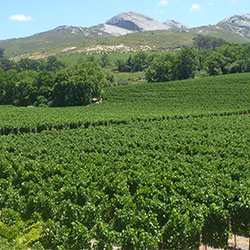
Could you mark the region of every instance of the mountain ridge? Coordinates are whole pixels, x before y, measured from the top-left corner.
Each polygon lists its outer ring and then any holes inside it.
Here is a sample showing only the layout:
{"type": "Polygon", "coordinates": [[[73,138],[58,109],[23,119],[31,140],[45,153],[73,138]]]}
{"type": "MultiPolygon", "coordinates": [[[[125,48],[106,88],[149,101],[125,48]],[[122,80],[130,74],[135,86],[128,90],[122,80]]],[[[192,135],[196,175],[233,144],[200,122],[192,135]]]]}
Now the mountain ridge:
{"type": "MultiPolygon", "coordinates": [[[[169,20],[162,23],[148,16],[133,11],[123,12],[106,21],[105,23],[90,27],[82,27],[63,25],[48,31],[43,32],[30,36],[16,39],[0,40],[0,47],[4,48],[7,56],[12,57],[25,54],[36,53],[40,51],[44,52],[50,50],[57,53],[70,46],[78,47],[78,45],[85,46],[97,45],[102,43],[106,44],[105,39],[122,36],[129,36],[136,33],[152,31],[151,37],[154,31],[158,31],[171,32],[169,31],[183,32],[183,37],[186,36],[185,33],[200,34],[222,38],[229,42],[233,42],[246,43],[250,42],[250,14],[235,15],[224,19],[215,25],[210,25],[193,28],[191,28],[174,20],[169,20]]],[[[151,35],[147,32],[147,36],[151,35]]],[[[131,36],[134,40],[135,36],[131,36]]],[[[180,46],[177,43],[176,46],[180,46]]],[[[169,34],[173,35],[174,33],[169,34]]]]}

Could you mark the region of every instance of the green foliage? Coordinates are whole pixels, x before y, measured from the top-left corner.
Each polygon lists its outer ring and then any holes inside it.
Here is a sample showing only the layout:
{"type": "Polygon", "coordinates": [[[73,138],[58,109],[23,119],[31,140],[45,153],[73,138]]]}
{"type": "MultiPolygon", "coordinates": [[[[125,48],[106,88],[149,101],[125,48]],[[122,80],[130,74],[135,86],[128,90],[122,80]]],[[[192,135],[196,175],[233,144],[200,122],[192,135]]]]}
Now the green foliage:
{"type": "Polygon", "coordinates": [[[194,44],[195,46],[199,51],[202,50],[210,49],[214,50],[219,47],[227,43],[226,42],[224,39],[220,38],[218,38],[210,36],[206,36],[199,34],[197,37],[193,38],[194,44]]]}
{"type": "Polygon", "coordinates": [[[129,57],[126,61],[120,59],[116,61],[117,69],[120,72],[139,72],[144,70],[147,69],[150,63],[150,58],[149,58],[147,53],[145,52],[138,52],[133,56],[129,56],[129,57]]]}
{"type": "Polygon", "coordinates": [[[248,114],[240,116],[191,118],[145,122],[136,121],[125,124],[93,127],[59,131],[55,130],[41,133],[2,137],[0,142],[2,175],[0,179],[1,190],[0,199],[1,212],[1,221],[10,231],[4,229],[0,239],[9,249],[20,240],[24,243],[24,237],[29,244],[45,249],[90,249],[90,241],[95,239],[94,249],[110,249],[114,244],[125,249],[155,249],[161,241],[166,249],[196,249],[202,242],[213,247],[226,247],[230,223],[236,232],[249,233],[249,196],[246,192],[250,187],[249,179],[250,173],[248,152],[250,147],[248,137],[250,119],[248,114]],[[44,221],[42,229],[36,221],[40,221],[42,216],[44,221]],[[19,213],[12,211],[14,207],[21,209],[19,213]]]}
{"type": "Polygon", "coordinates": [[[201,54],[200,55],[201,68],[203,68],[207,71],[209,75],[217,75],[222,74],[235,73],[250,72],[249,61],[249,46],[244,47],[244,46],[237,44],[230,44],[222,46],[214,51],[207,50],[205,53],[201,54]]]}
{"type": "Polygon", "coordinates": [[[187,47],[188,48],[184,48],[177,53],[176,62],[175,60],[176,65],[177,79],[180,79],[178,80],[193,78],[194,76],[194,74],[198,64],[197,57],[198,56],[195,50],[187,47]]]}
{"type": "Polygon", "coordinates": [[[175,56],[170,54],[156,58],[152,62],[146,73],[146,79],[150,82],[168,81],[177,80],[181,80],[195,77],[194,76],[195,70],[197,69],[198,61],[197,62],[198,55],[194,49],[190,48],[184,48],[177,52],[175,56]]]}
{"type": "Polygon", "coordinates": [[[4,49],[2,48],[0,48],[0,58],[3,58],[4,56],[4,49]]]}
{"type": "Polygon", "coordinates": [[[207,71],[209,75],[219,75],[223,73],[226,60],[226,58],[218,53],[216,52],[212,52],[207,58],[205,62],[206,68],[207,71]]]}
{"type": "Polygon", "coordinates": [[[155,58],[150,66],[146,72],[146,80],[150,82],[163,82],[176,80],[177,75],[176,77],[175,61],[175,57],[170,54],[161,56],[155,58]]]}
{"type": "MultiPolygon", "coordinates": [[[[250,86],[249,77],[249,73],[239,74],[225,75],[213,77],[208,77],[179,81],[173,82],[157,83],[153,84],[144,82],[131,84],[127,86],[122,86],[106,88],[102,104],[78,107],[58,108],[35,108],[4,106],[0,106],[0,126],[1,134],[17,133],[38,132],[54,128],[58,129],[67,128],[76,128],[82,126],[88,127],[91,125],[98,125],[124,123],[133,120],[148,120],[179,117],[209,115],[215,116],[221,114],[230,115],[238,112],[243,113],[249,113],[250,86]]],[[[6,89],[5,99],[7,97],[12,85],[6,89]]]]}
{"type": "Polygon", "coordinates": [[[19,213],[18,213],[11,209],[2,209],[0,212],[1,217],[0,222],[0,248],[3,247],[6,249],[16,250],[20,250],[27,249],[32,246],[41,238],[42,230],[42,223],[38,222],[30,225],[27,223],[25,224],[21,219],[19,213]]]}
{"type": "MultiPolygon", "coordinates": [[[[49,57],[46,63],[46,70],[41,71],[37,70],[21,70],[19,73],[12,71],[2,72],[0,75],[0,79],[2,78],[0,94],[0,104],[13,104],[17,106],[27,106],[31,105],[42,106],[76,106],[85,105],[91,103],[92,98],[100,98],[102,94],[102,89],[105,83],[114,82],[111,74],[105,76],[99,66],[95,63],[84,63],[71,68],[62,68],[62,63],[58,62],[55,57],[49,57]]],[[[35,60],[25,59],[19,65],[26,64],[28,62],[32,62],[35,60]]],[[[23,69],[30,68],[27,66],[23,66],[23,69]]]]}
{"type": "Polygon", "coordinates": [[[202,240],[203,244],[212,246],[218,248],[225,248],[228,246],[229,230],[229,224],[228,211],[220,207],[213,203],[209,207],[205,213],[205,219],[204,226],[202,230],[202,240]]]}
{"type": "Polygon", "coordinates": [[[111,66],[111,63],[108,55],[107,54],[103,54],[101,58],[100,65],[100,66],[104,68],[105,67],[111,66]]]}

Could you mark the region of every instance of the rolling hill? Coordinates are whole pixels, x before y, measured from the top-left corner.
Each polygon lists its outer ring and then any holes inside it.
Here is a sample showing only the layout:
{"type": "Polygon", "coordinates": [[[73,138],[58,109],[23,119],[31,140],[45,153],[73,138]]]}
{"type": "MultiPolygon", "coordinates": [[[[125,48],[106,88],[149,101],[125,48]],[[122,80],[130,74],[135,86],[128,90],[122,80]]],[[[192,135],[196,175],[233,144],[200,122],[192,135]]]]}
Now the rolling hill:
{"type": "Polygon", "coordinates": [[[245,43],[250,43],[250,14],[240,15],[236,15],[225,19],[215,25],[211,25],[194,28],[190,28],[186,25],[173,20],[171,20],[161,23],[150,17],[132,11],[121,13],[109,19],[106,23],[88,28],[69,26],[60,26],[54,29],[27,37],[16,39],[12,39],[0,41],[0,47],[5,49],[6,56],[18,59],[20,56],[38,58],[67,51],[82,52],[88,47],[92,47],[100,45],[118,45],[123,44],[135,48],[142,45],[147,46],[155,50],[171,48],[176,48],[183,45],[191,45],[194,37],[198,34],[208,35],[222,38],[228,42],[245,43]]]}

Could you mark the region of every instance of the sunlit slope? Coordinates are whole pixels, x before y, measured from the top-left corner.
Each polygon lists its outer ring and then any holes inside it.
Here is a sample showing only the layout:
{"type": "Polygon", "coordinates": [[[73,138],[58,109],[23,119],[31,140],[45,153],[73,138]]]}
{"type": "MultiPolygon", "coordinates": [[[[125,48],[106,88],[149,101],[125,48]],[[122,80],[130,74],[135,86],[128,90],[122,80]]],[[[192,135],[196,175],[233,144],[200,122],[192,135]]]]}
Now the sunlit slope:
{"type": "Polygon", "coordinates": [[[141,82],[126,86],[114,87],[105,89],[104,99],[103,103],[80,107],[54,108],[35,108],[4,106],[0,106],[0,123],[1,133],[18,132],[40,131],[45,129],[49,129],[53,127],[58,128],[74,127],[113,123],[125,123],[132,120],[157,119],[179,116],[184,117],[190,115],[216,115],[218,114],[242,111],[247,112],[250,110],[250,73],[246,74],[238,74],[194,79],[190,80],[161,83],[151,83],[141,82]]]}

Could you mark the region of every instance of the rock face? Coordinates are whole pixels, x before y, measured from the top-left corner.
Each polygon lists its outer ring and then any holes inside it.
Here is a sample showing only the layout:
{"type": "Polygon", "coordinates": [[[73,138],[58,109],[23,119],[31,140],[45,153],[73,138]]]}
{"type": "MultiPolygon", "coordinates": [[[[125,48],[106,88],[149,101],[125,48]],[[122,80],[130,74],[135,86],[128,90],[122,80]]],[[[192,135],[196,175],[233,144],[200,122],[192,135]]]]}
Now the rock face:
{"type": "Polygon", "coordinates": [[[134,32],[132,31],[127,29],[121,28],[122,27],[106,24],[104,24],[99,26],[101,30],[111,35],[115,36],[119,36],[129,34],[134,32]]]}
{"type": "Polygon", "coordinates": [[[112,18],[106,22],[106,24],[116,26],[132,31],[139,31],[158,30],[168,30],[171,28],[167,24],[163,24],[157,21],[152,18],[142,14],[135,12],[130,12],[132,11],[128,12],[124,12],[117,15],[112,18]]]}
{"type": "Polygon", "coordinates": [[[250,14],[246,14],[242,15],[235,15],[231,17],[225,19],[218,24],[225,24],[233,26],[237,28],[241,28],[250,29],[250,14]]]}
{"type": "Polygon", "coordinates": [[[189,28],[190,27],[184,24],[182,24],[176,21],[172,20],[169,20],[163,23],[164,24],[170,27],[171,30],[188,30],[189,28]]]}

